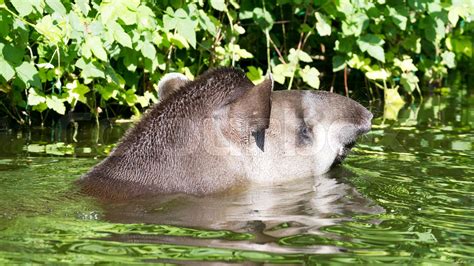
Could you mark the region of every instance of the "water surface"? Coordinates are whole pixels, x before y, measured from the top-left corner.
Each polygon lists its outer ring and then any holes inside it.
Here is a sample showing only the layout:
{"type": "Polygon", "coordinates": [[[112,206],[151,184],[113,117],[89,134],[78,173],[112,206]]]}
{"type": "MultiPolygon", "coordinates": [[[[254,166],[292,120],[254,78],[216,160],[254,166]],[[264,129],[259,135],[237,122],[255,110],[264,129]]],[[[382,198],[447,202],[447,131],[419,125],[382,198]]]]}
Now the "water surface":
{"type": "Polygon", "coordinates": [[[373,130],[361,140],[343,165],[325,176],[313,177],[278,186],[257,186],[238,193],[201,198],[180,195],[142,199],[125,202],[103,202],[75,193],[73,181],[104,157],[125,131],[128,125],[103,123],[99,129],[80,122],[77,129],[65,123],[46,129],[34,128],[29,131],[11,130],[0,132],[0,263],[71,262],[78,263],[118,262],[123,263],[200,263],[204,262],[311,264],[319,262],[397,263],[474,263],[474,97],[459,92],[450,97],[436,96],[425,98],[422,104],[408,104],[400,110],[395,107],[385,109],[374,106],[372,111],[376,114],[373,130]]]}

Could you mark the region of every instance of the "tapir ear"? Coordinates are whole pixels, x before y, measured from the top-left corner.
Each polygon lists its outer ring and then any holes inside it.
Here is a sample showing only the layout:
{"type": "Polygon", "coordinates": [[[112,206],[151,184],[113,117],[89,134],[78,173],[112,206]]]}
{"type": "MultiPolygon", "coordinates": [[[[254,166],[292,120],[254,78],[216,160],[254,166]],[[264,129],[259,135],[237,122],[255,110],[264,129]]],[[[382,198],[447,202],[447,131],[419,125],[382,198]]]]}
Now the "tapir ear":
{"type": "Polygon", "coordinates": [[[159,81],[158,86],[158,94],[159,98],[161,101],[165,99],[175,92],[179,90],[182,86],[186,84],[189,80],[186,76],[180,73],[168,73],[159,81]]]}
{"type": "Polygon", "coordinates": [[[239,121],[237,126],[241,127],[240,130],[245,129],[255,133],[268,128],[270,119],[271,107],[271,93],[273,89],[273,79],[271,73],[263,82],[249,89],[241,96],[232,103],[231,102],[229,117],[232,120],[239,121]]]}

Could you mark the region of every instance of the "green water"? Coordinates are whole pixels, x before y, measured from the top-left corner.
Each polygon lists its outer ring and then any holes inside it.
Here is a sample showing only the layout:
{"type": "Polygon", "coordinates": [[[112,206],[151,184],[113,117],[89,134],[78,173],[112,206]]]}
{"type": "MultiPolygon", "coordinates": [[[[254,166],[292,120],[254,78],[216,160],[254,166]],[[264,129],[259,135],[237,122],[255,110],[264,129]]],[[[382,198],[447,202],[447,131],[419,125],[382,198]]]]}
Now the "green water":
{"type": "Polygon", "coordinates": [[[449,97],[434,96],[426,99],[422,104],[407,105],[398,112],[397,108],[372,108],[375,115],[373,130],[361,140],[343,166],[326,175],[275,187],[253,187],[244,192],[223,196],[200,198],[180,196],[161,197],[118,203],[102,203],[74,192],[73,181],[95,164],[112,148],[127,126],[118,124],[113,127],[104,125],[98,130],[80,123],[76,133],[72,127],[57,126],[53,129],[31,129],[31,131],[0,131],[0,264],[45,262],[54,263],[98,263],[102,262],[131,263],[199,263],[205,262],[309,264],[331,262],[386,263],[474,263],[474,97],[461,93],[449,97]]]}

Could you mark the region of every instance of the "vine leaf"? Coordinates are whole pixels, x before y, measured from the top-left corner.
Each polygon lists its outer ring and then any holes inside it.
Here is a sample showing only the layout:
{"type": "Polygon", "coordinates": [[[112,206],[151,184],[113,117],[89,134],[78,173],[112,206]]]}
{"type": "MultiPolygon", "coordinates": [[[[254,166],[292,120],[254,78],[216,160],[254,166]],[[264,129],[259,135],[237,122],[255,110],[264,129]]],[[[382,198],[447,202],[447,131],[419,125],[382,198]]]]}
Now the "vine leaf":
{"type": "Polygon", "coordinates": [[[12,66],[6,61],[2,58],[0,56],[0,76],[1,76],[7,81],[8,81],[13,78],[13,77],[15,74],[15,72],[12,66]]]}
{"type": "Polygon", "coordinates": [[[382,62],[385,62],[385,54],[384,50],[382,46],[384,44],[384,40],[383,40],[377,36],[372,34],[367,34],[358,39],[357,43],[359,47],[362,52],[366,52],[371,56],[376,59],[382,62]]]}
{"type": "Polygon", "coordinates": [[[39,77],[38,72],[34,65],[26,61],[16,68],[16,72],[21,81],[23,81],[26,86],[33,86],[37,88],[41,88],[41,81],[39,77]]]}

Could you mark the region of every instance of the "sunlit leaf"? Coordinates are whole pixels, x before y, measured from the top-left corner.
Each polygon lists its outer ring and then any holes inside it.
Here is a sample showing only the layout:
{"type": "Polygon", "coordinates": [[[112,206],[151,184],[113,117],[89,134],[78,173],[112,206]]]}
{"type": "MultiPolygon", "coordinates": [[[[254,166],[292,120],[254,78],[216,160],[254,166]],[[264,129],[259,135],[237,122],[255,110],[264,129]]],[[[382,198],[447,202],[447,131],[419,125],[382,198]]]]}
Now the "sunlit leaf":
{"type": "Polygon", "coordinates": [[[114,39],[123,46],[126,47],[132,48],[132,42],[131,38],[118,23],[113,22],[111,25],[111,27],[113,31],[114,39]]]}
{"type": "Polygon", "coordinates": [[[12,4],[19,14],[21,16],[26,16],[33,12],[33,10],[34,10],[31,2],[30,1],[22,0],[10,0],[11,4],[12,4]]]}
{"type": "Polygon", "coordinates": [[[88,78],[105,78],[105,74],[103,70],[99,68],[99,66],[98,65],[91,62],[86,63],[84,59],[80,58],[76,63],[76,66],[81,69],[82,69],[81,76],[87,79],[88,78]]]}
{"type": "Polygon", "coordinates": [[[270,30],[272,27],[274,23],[273,17],[272,17],[271,13],[266,10],[263,9],[259,7],[253,10],[253,18],[258,25],[259,25],[262,30],[270,30]]]}
{"type": "Polygon", "coordinates": [[[398,67],[404,72],[411,72],[416,71],[418,70],[416,66],[413,63],[413,59],[409,57],[405,57],[402,61],[397,58],[394,59],[394,65],[398,67]]]}
{"type": "Polygon", "coordinates": [[[27,101],[28,105],[33,106],[37,105],[41,103],[45,103],[46,101],[46,96],[45,98],[44,94],[39,94],[35,88],[30,88],[28,91],[27,101]]]}
{"type": "Polygon", "coordinates": [[[254,84],[258,84],[264,80],[263,74],[263,70],[261,68],[257,68],[253,66],[247,67],[248,71],[246,74],[246,75],[254,84]]]}
{"type": "Polygon", "coordinates": [[[412,94],[416,87],[419,81],[418,77],[412,72],[407,72],[409,73],[404,73],[402,74],[400,79],[400,83],[403,87],[408,93],[412,94]]]}
{"type": "Polygon", "coordinates": [[[456,67],[455,60],[455,54],[453,52],[449,51],[444,51],[441,55],[442,59],[442,63],[446,65],[449,68],[454,68],[456,67]]]}
{"type": "Polygon", "coordinates": [[[307,65],[304,69],[300,70],[300,72],[299,73],[305,83],[314,88],[317,89],[319,88],[320,82],[319,78],[320,72],[315,68],[307,65]]]}
{"type": "Polygon", "coordinates": [[[64,101],[60,99],[55,95],[50,95],[46,97],[46,104],[48,107],[48,108],[52,109],[58,113],[63,115],[64,113],[65,115],[66,108],[63,102],[64,101]]]}
{"type": "Polygon", "coordinates": [[[28,86],[33,86],[37,88],[41,88],[41,82],[39,77],[38,72],[34,65],[28,62],[23,62],[21,65],[16,68],[16,72],[19,78],[28,86]]]}
{"type": "Polygon", "coordinates": [[[15,73],[15,71],[13,67],[6,61],[5,61],[3,57],[0,57],[0,76],[1,76],[7,81],[8,81],[14,77],[15,73]]]}
{"type": "Polygon", "coordinates": [[[145,42],[142,47],[141,51],[143,55],[147,58],[151,59],[151,60],[155,59],[156,55],[156,50],[153,44],[149,43],[150,42],[145,42]]]}
{"type": "Polygon", "coordinates": [[[97,36],[91,36],[86,39],[86,43],[85,46],[89,48],[96,57],[103,61],[107,61],[107,54],[103,46],[102,40],[97,36]]]}
{"type": "Polygon", "coordinates": [[[390,77],[390,73],[388,73],[385,69],[381,69],[379,70],[375,70],[367,72],[365,74],[368,79],[375,80],[387,80],[388,77],[390,77]]]}
{"type": "Polygon", "coordinates": [[[217,10],[222,12],[223,11],[226,9],[226,5],[224,0],[209,0],[212,7],[213,8],[217,10]]]}
{"type": "Polygon", "coordinates": [[[67,12],[63,4],[58,0],[45,0],[46,4],[55,12],[62,16],[65,16],[67,12]]]}
{"type": "Polygon", "coordinates": [[[89,12],[91,9],[89,4],[89,0],[75,0],[76,4],[79,8],[83,14],[87,16],[89,12]]]}
{"type": "Polygon", "coordinates": [[[317,30],[320,36],[329,36],[331,33],[331,22],[328,17],[318,12],[315,12],[316,20],[317,20],[316,27],[317,30]]]}
{"type": "Polygon", "coordinates": [[[357,43],[362,52],[367,52],[369,55],[382,62],[385,62],[385,54],[384,50],[382,46],[384,43],[384,41],[376,35],[368,34],[361,37],[357,41],[357,43]]]}

